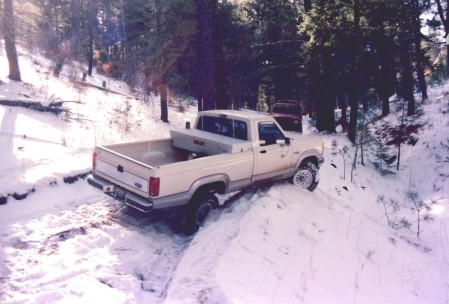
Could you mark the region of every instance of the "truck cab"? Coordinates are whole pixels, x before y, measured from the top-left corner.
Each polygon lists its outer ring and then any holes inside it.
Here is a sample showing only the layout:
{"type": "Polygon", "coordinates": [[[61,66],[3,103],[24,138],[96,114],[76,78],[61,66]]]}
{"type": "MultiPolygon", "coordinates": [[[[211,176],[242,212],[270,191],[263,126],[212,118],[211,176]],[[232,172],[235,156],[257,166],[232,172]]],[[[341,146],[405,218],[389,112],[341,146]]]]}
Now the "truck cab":
{"type": "Polygon", "coordinates": [[[270,178],[282,176],[291,173],[292,169],[299,166],[298,160],[298,156],[304,153],[316,156],[310,158],[314,165],[318,168],[324,160],[322,156],[322,143],[318,139],[284,131],[278,122],[268,115],[263,114],[259,112],[247,111],[219,110],[200,112],[195,123],[196,129],[212,133],[235,138],[251,142],[254,153],[254,164],[253,181],[258,181],[270,178]],[[310,144],[315,145],[315,150],[310,149],[310,144]]]}

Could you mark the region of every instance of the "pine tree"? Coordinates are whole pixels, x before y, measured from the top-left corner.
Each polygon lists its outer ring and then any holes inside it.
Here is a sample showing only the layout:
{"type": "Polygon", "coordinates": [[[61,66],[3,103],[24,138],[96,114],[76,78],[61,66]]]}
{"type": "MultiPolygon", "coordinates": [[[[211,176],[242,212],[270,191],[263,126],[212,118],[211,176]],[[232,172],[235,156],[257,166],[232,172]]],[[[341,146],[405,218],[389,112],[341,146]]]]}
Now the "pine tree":
{"type": "Polygon", "coordinates": [[[253,104],[252,108],[256,109],[256,88],[250,87],[256,83],[252,71],[254,71],[256,65],[253,59],[252,44],[252,32],[238,13],[239,5],[229,2],[223,1],[217,5],[217,9],[213,14],[212,22],[214,43],[213,48],[215,66],[215,70],[217,109],[225,109],[230,107],[237,108],[253,104]]]}
{"type": "Polygon", "coordinates": [[[274,101],[281,99],[303,99],[305,88],[302,79],[302,67],[304,63],[304,58],[301,53],[302,46],[306,41],[306,36],[298,31],[298,27],[303,17],[300,12],[296,2],[287,0],[277,1],[258,0],[248,4],[247,9],[250,27],[254,28],[253,48],[253,56],[255,65],[254,70],[255,80],[258,84],[259,98],[264,99],[268,109],[274,101]]]}
{"type": "MultiPolygon", "coordinates": [[[[312,5],[312,9],[308,12],[304,22],[301,26],[301,30],[310,38],[304,49],[306,55],[309,79],[309,96],[313,98],[316,115],[316,126],[319,131],[335,132],[334,110],[337,91],[337,83],[342,84],[349,80],[348,67],[349,61],[344,58],[343,54],[350,54],[348,40],[346,34],[352,32],[347,18],[348,8],[341,1],[329,1],[320,1],[316,4],[312,5]],[[339,66],[341,70],[337,72],[334,66],[339,66]]],[[[348,93],[348,88],[339,88],[339,95],[348,93]]]]}

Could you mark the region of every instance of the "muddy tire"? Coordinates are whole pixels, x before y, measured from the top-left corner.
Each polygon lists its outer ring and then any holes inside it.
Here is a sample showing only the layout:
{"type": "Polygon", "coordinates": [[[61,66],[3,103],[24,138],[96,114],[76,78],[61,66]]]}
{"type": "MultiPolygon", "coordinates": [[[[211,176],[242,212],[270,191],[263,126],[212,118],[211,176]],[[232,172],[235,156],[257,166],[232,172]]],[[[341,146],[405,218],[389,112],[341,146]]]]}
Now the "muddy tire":
{"type": "Polygon", "coordinates": [[[184,229],[187,234],[192,234],[198,231],[205,221],[210,212],[218,207],[218,201],[215,195],[211,193],[206,193],[197,196],[193,198],[187,210],[187,217],[185,223],[185,229],[184,229]]]}
{"type": "Polygon", "coordinates": [[[290,181],[293,185],[306,189],[310,191],[314,191],[318,184],[318,169],[315,164],[309,161],[302,163],[298,169],[295,173],[291,178],[290,181]]]}

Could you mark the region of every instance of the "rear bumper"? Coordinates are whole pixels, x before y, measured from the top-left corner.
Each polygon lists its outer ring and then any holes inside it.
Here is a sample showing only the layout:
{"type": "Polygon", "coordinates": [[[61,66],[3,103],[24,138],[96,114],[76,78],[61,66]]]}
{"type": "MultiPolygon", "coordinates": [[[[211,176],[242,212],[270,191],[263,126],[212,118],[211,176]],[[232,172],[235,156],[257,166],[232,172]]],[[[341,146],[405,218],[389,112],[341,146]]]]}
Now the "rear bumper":
{"type": "Polygon", "coordinates": [[[153,210],[154,204],[151,200],[145,198],[137,195],[102,178],[95,175],[89,175],[87,178],[87,182],[91,185],[112,196],[117,199],[123,200],[125,204],[133,208],[145,213],[149,213],[153,210]]]}
{"type": "Polygon", "coordinates": [[[114,185],[103,179],[99,177],[92,175],[88,175],[87,180],[88,183],[96,188],[97,188],[106,193],[108,193],[113,192],[114,188],[114,185]]]}

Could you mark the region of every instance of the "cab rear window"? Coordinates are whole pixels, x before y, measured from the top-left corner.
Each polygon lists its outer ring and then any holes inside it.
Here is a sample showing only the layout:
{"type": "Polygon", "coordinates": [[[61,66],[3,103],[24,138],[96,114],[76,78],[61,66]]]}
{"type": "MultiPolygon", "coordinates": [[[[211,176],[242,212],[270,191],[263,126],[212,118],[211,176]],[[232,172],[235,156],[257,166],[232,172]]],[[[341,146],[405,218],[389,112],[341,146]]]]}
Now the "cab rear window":
{"type": "Polygon", "coordinates": [[[224,117],[205,116],[201,116],[197,124],[197,129],[208,132],[221,135],[228,137],[235,138],[243,140],[247,140],[248,136],[247,126],[245,122],[239,120],[231,119],[224,117]]]}

